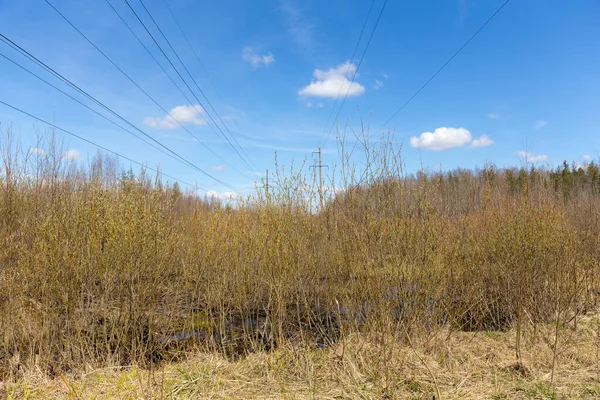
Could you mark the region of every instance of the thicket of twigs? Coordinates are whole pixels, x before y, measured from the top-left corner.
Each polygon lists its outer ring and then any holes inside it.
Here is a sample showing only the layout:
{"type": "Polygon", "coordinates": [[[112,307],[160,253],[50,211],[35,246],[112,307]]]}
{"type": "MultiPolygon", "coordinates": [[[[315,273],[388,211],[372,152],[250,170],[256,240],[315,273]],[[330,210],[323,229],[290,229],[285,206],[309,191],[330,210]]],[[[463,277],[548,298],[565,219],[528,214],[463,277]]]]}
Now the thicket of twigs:
{"type": "Polygon", "coordinates": [[[145,173],[122,172],[116,161],[99,155],[88,166],[64,161],[59,148],[48,142],[46,154],[34,154],[2,138],[0,182],[0,377],[8,379],[35,365],[50,375],[94,365],[154,364],[177,359],[189,351],[217,351],[233,358],[291,343],[302,346],[326,346],[351,333],[379,334],[403,344],[416,335],[434,336],[438,331],[517,329],[516,358],[520,358],[520,327],[552,322],[558,328],[572,322],[597,302],[600,249],[600,176],[597,164],[547,169],[538,168],[465,170],[407,176],[403,171],[399,148],[384,140],[376,149],[365,147],[366,169],[359,172],[350,165],[347,143],[340,142],[342,164],[332,171],[337,188],[321,194],[312,170],[286,171],[279,167],[274,187],[228,207],[183,191],[145,173]]]}

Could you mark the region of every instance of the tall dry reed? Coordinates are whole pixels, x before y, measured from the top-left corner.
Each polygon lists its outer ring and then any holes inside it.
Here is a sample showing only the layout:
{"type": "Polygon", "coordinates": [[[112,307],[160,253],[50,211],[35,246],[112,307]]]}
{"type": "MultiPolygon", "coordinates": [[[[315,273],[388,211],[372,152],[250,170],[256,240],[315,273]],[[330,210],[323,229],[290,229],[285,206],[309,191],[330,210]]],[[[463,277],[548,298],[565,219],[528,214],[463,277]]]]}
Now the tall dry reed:
{"type": "MultiPolygon", "coordinates": [[[[570,323],[596,303],[598,288],[597,270],[600,259],[600,180],[596,164],[576,169],[565,165],[556,170],[526,168],[405,174],[399,146],[383,139],[374,149],[366,140],[359,140],[367,165],[359,171],[350,163],[352,150],[346,138],[340,140],[341,163],[333,170],[331,182],[321,193],[311,171],[277,169],[276,188],[266,197],[258,194],[232,207],[188,193],[144,172],[123,171],[116,160],[98,154],[87,166],[67,162],[53,139],[39,145],[48,152],[35,155],[13,143],[5,132],[2,144],[0,183],[0,377],[15,377],[34,365],[50,375],[95,366],[137,363],[148,366],[179,358],[192,350],[219,351],[233,358],[291,343],[303,346],[325,346],[353,332],[381,333],[382,371],[390,349],[415,337],[432,337],[442,330],[498,330],[555,321],[557,328],[570,323]]],[[[515,358],[520,359],[521,334],[517,335],[515,358]]]]}

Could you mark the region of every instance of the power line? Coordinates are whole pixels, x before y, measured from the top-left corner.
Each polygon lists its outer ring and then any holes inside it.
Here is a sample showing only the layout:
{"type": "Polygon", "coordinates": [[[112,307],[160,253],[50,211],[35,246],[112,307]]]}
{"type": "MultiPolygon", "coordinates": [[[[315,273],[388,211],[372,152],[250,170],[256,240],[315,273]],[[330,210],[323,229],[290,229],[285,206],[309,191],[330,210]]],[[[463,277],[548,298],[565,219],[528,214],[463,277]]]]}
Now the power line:
{"type": "MultiPolygon", "coordinates": [[[[372,0],[367,14],[360,33],[359,37],[355,46],[345,75],[348,75],[349,72],[360,43],[370,16],[376,0],[372,0]]],[[[329,122],[335,110],[338,101],[343,89],[343,85],[340,85],[338,93],[336,96],[334,104],[328,116],[325,126],[324,131],[326,131],[328,126],[329,126],[329,122]]]]}
{"type": "MultiPolygon", "coordinates": [[[[145,132],[98,100],[87,92],[46,64],[4,35],[0,33],[0,40],[16,51],[48,72],[90,100],[135,129],[151,140],[171,153],[170,156],[180,160],[181,158],[177,153],[171,150],[145,132]]],[[[95,113],[115,124],[114,122],[91,108],[80,101],[39,76],[6,56],[1,56],[27,72],[49,85],[95,113]]],[[[150,145],[151,144],[138,137],[141,140],[150,145]]],[[[164,152],[164,150],[158,149],[159,150],[164,152]]],[[[117,126],[121,127],[118,123],[117,126]]],[[[125,128],[121,128],[128,131],[125,128]]]]}
{"type": "MultiPolygon", "coordinates": [[[[202,107],[212,122],[219,131],[221,135],[226,141],[234,152],[239,156],[241,161],[252,171],[252,168],[222,130],[209,112],[183,77],[166,53],[141,19],[128,0],[124,0],[130,9],[164,56],[196,100],[202,107]]],[[[146,11],[164,39],[195,84],[195,81],[172,46],[143,3],[140,0],[140,2],[146,11]]],[[[197,84],[196,86],[200,91],[204,95],[204,94],[197,84]]],[[[210,127],[216,133],[217,133],[212,126],[210,127]]]]}
{"type": "Polygon", "coordinates": [[[193,104],[193,103],[174,80],[167,72],[164,68],[148,48],[133,30],[130,26],[126,21],[116,9],[109,0],[105,0],[109,6],[129,31],[136,39],[140,43],[144,49],[148,54],[161,69],[173,84],[184,97],[189,104],[193,104]]]}
{"type": "MultiPolygon", "coordinates": [[[[185,93],[174,80],[156,58],[131,27],[116,9],[109,0],[105,0],[110,7],[119,18],[129,31],[136,39],[141,45],[148,54],[183,96],[189,104],[194,104],[185,93]]],[[[205,147],[214,155],[235,171],[246,178],[251,179],[250,177],[229,163],[220,156],[206,145],[202,144],[205,147]]],[[[187,132],[199,142],[201,141],[194,135],[189,131],[187,132]]],[[[208,125],[208,121],[201,115],[201,116],[208,125]]]]}
{"type": "Polygon", "coordinates": [[[32,61],[86,97],[138,131],[167,151],[183,161],[187,165],[191,167],[198,172],[221,184],[238,193],[232,186],[213,176],[178,154],[140,129],[130,122],[108,107],[91,95],[72,82],[14,42],[3,34],[0,33],[0,40],[32,61]]]}
{"type": "Polygon", "coordinates": [[[171,16],[182,35],[186,41],[188,45],[195,57],[198,63],[206,75],[208,80],[218,97],[222,104],[226,104],[223,98],[218,90],[216,86],[213,82],[207,70],[204,65],[201,61],[191,42],[181,26],[172,10],[167,1],[168,0],[162,0],[168,10],[171,16]]]}
{"type": "MultiPolygon", "coordinates": [[[[221,123],[225,128],[231,137],[238,147],[254,167],[256,169],[258,169],[249,156],[248,156],[243,147],[240,146],[237,140],[214,107],[204,92],[197,83],[193,76],[188,69],[160,27],[142,0],[138,0],[158,30],[161,35],[177,58],[192,81],[221,123]]],[[[221,129],[211,117],[211,118],[221,133],[224,135],[223,131],[221,129]]],[[[237,150],[236,151],[241,158],[241,156],[237,150]]]]}
{"type": "Polygon", "coordinates": [[[401,105],[399,109],[392,114],[392,116],[372,135],[375,135],[379,132],[391,121],[434,79],[469,43],[487,26],[506,5],[510,2],[510,0],[506,0],[475,32],[434,74],[410,97],[401,105]]]}
{"type": "Polygon", "coordinates": [[[156,173],[163,175],[178,182],[198,189],[207,192],[207,190],[164,173],[156,169],[149,167],[146,165],[107,148],[83,137],[58,126],[50,122],[36,116],[6,102],[0,99],[0,104],[1,104],[27,116],[45,124],[51,127],[94,146],[100,149],[110,153],[156,173]]]}
{"type": "Polygon", "coordinates": [[[337,120],[342,109],[345,103],[347,97],[356,77],[373,37],[388,2],[388,0],[385,0],[380,11],[374,26],[372,30],[364,50],[361,56],[360,60],[354,73],[352,79],[344,96],[342,102],[334,120],[334,122],[325,139],[321,147],[324,147],[328,140],[335,125],[335,121],[337,120]]]}
{"type": "Polygon", "coordinates": [[[323,179],[322,170],[325,166],[325,168],[329,168],[329,166],[327,165],[322,164],[322,150],[320,147],[317,152],[313,152],[313,155],[318,153],[318,163],[313,164],[310,168],[318,168],[319,170],[319,198],[321,209],[322,212],[324,205],[323,199],[324,195],[323,188],[323,179]]]}
{"type": "MultiPolygon", "coordinates": [[[[180,162],[181,160],[157,146],[147,141],[133,132],[115,122],[109,118],[97,111],[87,105],[78,99],[59,88],[25,67],[0,52],[0,56],[24,71],[35,77],[48,85],[94,113],[140,140],[159,151],[168,156],[180,162]]],[[[0,38],[1,41],[6,42],[3,38],[0,38]]]]}
{"type": "MultiPolygon", "coordinates": [[[[146,91],[136,82],[93,42],[65,16],[48,1],[50,0],[43,0],[54,10],[74,29],[91,45],[122,74],[155,104],[181,127],[199,142],[198,143],[204,147],[213,154],[221,159],[216,153],[194,135],[178,120],[174,117],[146,91]]],[[[215,178],[200,169],[201,173],[206,173],[210,178],[217,180],[215,178]]]]}

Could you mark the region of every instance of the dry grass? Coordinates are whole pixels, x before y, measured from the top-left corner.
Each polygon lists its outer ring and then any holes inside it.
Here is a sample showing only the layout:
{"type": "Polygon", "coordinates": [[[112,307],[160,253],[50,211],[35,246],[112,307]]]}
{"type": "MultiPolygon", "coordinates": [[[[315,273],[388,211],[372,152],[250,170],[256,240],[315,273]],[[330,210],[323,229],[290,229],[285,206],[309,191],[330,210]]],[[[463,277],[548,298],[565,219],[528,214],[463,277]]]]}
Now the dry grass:
{"type": "Polygon", "coordinates": [[[52,386],[81,399],[108,391],[104,396],[165,397],[170,393],[193,397],[283,396],[404,397],[414,390],[414,396],[477,397],[476,390],[500,396],[581,396],[599,382],[590,362],[597,348],[590,321],[581,317],[598,308],[600,253],[600,175],[595,165],[574,170],[565,165],[554,171],[532,169],[467,171],[405,176],[399,148],[385,141],[375,150],[363,140],[366,167],[359,175],[349,163],[346,140],[339,141],[342,162],[335,173],[344,190],[335,197],[318,191],[313,175],[278,167],[275,178],[278,189],[265,198],[258,194],[232,208],[188,194],[142,172],[121,171],[116,161],[99,156],[87,167],[65,162],[53,141],[47,142],[48,153],[41,156],[22,151],[5,138],[0,143],[0,376],[7,391],[23,398],[44,386],[44,397],[52,386]],[[566,381],[580,375],[575,386],[566,381]]]}
{"type": "Polygon", "coordinates": [[[43,373],[29,375],[18,382],[9,383],[4,389],[9,398],[51,399],[74,398],[86,399],[141,398],[189,399],[196,398],[231,399],[306,399],[310,398],[417,399],[431,399],[436,393],[436,383],[442,399],[587,399],[600,397],[600,386],[598,382],[597,337],[598,317],[590,315],[581,318],[575,331],[572,324],[561,329],[555,382],[553,387],[548,384],[551,375],[553,326],[538,326],[536,334],[532,332],[522,351],[522,364],[514,363],[515,330],[504,332],[449,333],[441,330],[436,336],[414,340],[413,346],[399,345],[382,352],[381,341],[394,339],[373,335],[352,334],[330,348],[320,349],[285,346],[273,352],[260,352],[235,362],[216,354],[191,354],[185,362],[167,364],[155,370],[146,370],[135,367],[89,370],[77,375],[70,374],[51,380],[43,373]]]}

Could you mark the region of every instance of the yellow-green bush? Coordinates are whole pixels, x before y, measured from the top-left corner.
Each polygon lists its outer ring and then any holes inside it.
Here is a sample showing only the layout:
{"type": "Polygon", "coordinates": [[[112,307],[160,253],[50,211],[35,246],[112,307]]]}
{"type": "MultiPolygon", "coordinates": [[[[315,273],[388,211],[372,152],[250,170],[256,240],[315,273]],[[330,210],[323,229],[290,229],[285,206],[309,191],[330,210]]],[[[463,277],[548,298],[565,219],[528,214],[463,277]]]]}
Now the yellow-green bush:
{"type": "Polygon", "coordinates": [[[175,358],[192,349],[217,350],[236,357],[249,351],[268,350],[287,341],[321,346],[353,331],[392,332],[400,341],[407,332],[430,332],[440,329],[503,329],[516,324],[556,320],[566,322],[594,302],[598,287],[595,274],[599,259],[600,210],[595,186],[579,185],[566,201],[550,182],[557,177],[541,170],[521,178],[518,191],[495,170],[403,176],[394,147],[383,145],[362,178],[353,178],[349,164],[340,166],[345,189],[334,198],[327,197],[322,211],[316,186],[299,171],[278,174],[280,191],[265,198],[254,197],[232,208],[218,206],[149,178],[145,173],[121,173],[115,162],[99,155],[88,168],[67,165],[55,152],[43,157],[27,158],[10,146],[4,146],[0,176],[0,374],[7,377],[35,364],[49,374],[85,366],[139,363],[146,365],[175,358]]]}

